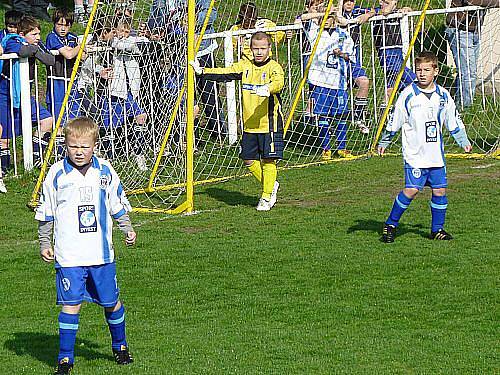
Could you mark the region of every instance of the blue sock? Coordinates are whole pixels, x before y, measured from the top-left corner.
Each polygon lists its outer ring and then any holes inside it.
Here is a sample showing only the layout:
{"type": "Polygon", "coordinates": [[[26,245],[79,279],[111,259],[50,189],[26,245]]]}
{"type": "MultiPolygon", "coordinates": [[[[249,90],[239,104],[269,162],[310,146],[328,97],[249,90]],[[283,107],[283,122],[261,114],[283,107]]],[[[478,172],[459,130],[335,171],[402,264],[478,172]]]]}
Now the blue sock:
{"type": "Polygon", "coordinates": [[[122,345],[127,346],[125,328],[125,312],[123,303],[120,308],[116,311],[112,312],[105,311],[105,316],[108,324],[112,339],[112,348],[116,350],[120,350],[122,345]]]}
{"type": "Polygon", "coordinates": [[[71,314],[60,312],[58,317],[59,325],[59,330],[60,346],[58,358],[58,363],[65,357],[69,358],[69,362],[70,364],[74,363],[74,351],[76,336],[78,330],[79,314],[71,314]]]}
{"type": "Polygon", "coordinates": [[[412,201],[413,200],[409,198],[401,191],[398,195],[395,200],[390,214],[387,220],[386,219],[386,223],[397,227],[399,223],[401,217],[412,201]]]}
{"type": "Polygon", "coordinates": [[[347,123],[345,120],[341,120],[337,122],[336,132],[337,146],[337,150],[342,150],[346,149],[347,139],[347,123]]]}
{"type": "Polygon", "coordinates": [[[448,201],[446,196],[437,196],[433,195],[430,204],[432,217],[431,230],[432,232],[436,232],[440,229],[444,228],[445,219],[448,201]]]}
{"type": "Polygon", "coordinates": [[[330,138],[329,127],[329,123],[328,119],[324,117],[320,117],[318,122],[319,130],[319,135],[321,142],[321,146],[323,150],[329,150],[330,148],[330,138]]]}

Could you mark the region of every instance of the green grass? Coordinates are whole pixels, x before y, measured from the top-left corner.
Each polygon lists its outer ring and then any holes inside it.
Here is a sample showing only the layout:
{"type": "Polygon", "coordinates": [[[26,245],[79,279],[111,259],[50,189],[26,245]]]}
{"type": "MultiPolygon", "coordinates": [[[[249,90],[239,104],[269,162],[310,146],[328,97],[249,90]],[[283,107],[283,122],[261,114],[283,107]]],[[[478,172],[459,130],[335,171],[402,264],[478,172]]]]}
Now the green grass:
{"type": "MultiPolygon", "coordinates": [[[[135,248],[125,248],[120,232],[115,237],[118,256],[118,276],[127,313],[127,336],[137,362],[126,368],[117,367],[110,356],[109,339],[101,310],[93,305],[84,305],[76,349],[77,374],[262,374],[494,374],[500,367],[498,344],[499,299],[498,294],[498,188],[495,183],[500,177],[499,161],[453,160],[448,161],[449,193],[447,228],[456,238],[448,243],[426,240],[430,219],[427,189],[405,215],[395,244],[385,245],[378,240],[381,226],[403,181],[400,158],[375,159],[287,171],[280,174],[281,187],[278,205],[269,213],[256,213],[257,188],[251,177],[197,189],[196,208],[200,211],[194,216],[132,215],[139,237],[135,248]]],[[[54,364],[58,343],[53,268],[39,260],[34,217],[25,207],[32,185],[30,177],[7,180],[9,194],[0,196],[0,327],[0,374],[48,373],[54,364]]]]}

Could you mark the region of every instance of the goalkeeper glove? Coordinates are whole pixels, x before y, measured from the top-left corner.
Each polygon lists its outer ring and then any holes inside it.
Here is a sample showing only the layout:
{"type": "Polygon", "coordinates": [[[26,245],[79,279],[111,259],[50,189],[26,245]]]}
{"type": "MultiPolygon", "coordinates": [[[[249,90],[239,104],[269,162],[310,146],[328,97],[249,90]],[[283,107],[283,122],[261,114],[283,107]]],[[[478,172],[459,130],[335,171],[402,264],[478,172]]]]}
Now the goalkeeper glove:
{"type": "Polygon", "coordinates": [[[269,97],[270,95],[270,90],[268,85],[261,85],[263,86],[258,86],[255,90],[255,94],[262,97],[269,97]]]}
{"type": "Polygon", "coordinates": [[[203,69],[200,65],[198,59],[193,60],[195,61],[189,61],[189,63],[193,68],[197,76],[203,74],[203,69]]]}

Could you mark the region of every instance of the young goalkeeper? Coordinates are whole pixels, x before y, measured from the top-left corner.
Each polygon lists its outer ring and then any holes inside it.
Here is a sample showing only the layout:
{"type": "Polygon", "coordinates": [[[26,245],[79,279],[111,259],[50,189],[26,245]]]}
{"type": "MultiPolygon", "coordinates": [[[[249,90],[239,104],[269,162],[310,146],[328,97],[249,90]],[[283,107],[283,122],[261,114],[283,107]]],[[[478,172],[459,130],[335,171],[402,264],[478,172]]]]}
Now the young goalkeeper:
{"type": "Polygon", "coordinates": [[[398,195],[395,200],[390,214],[384,225],[382,240],[388,244],[394,241],[397,226],[402,215],[420,190],[427,185],[432,188],[432,196],[430,204],[432,219],[430,238],[438,240],[451,240],[452,236],[444,230],[445,217],[448,203],[446,192],[447,183],[442,134],[442,125],[446,127],[455,140],[466,152],[470,152],[472,148],[454,102],[449,92],[434,81],[439,72],[437,56],[430,52],[422,52],[415,60],[417,82],[405,88],[400,95],[396,103],[392,120],[389,122],[378,146],[378,154],[383,155],[392,138],[398,130],[402,128],[402,146],[404,162],[405,187],[398,195]]]}
{"type": "Polygon", "coordinates": [[[269,57],[271,49],[271,37],[263,32],[256,32],[251,38],[250,45],[253,55],[253,60],[243,59],[227,68],[201,68],[198,61],[190,62],[197,75],[203,74],[205,79],[223,82],[242,80],[243,100],[243,120],[244,126],[241,144],[241,152],[240,156],[250,171],[262,185],[262,195],[256,208],[259,211],[269,211],[276,202],[279,184],[276,180],[277,174],[276,161],[283,158],[283,120],[280,93],[284,85],[284,72],[280,65],[269,57]]]}
{"type": "Polygon", "coordinates": [[[123,304],[119,301],[119,290],[116,277],[116,267],[112,239],[113,218],[118,222],[118,226],[126,236],[126,245],[134,245],[136,236],[127,213],[131,209],[118,176],[109,162],[103,159],[93,156],[98,134],[98,126],[88,118],[78,118],[69,122],[64,129],[68,157],[52,165],[44,181],[41,201],[34,218],[39,221],[40,255],[45,262],[55,261],[57,301],[63,307],[58,317],[60,344],[56,374],[69,374],[73,368],[75,340],[78,328],[81,305],[84,300],[96,303],[103,307],[112,339],[112,349],[116,362],[121,365],[130,364],[133,360],[128,350],[125,329],[125,316],[123,304]],[[51,239],[52,235],[54,239],[54,250],[51,239]]]}

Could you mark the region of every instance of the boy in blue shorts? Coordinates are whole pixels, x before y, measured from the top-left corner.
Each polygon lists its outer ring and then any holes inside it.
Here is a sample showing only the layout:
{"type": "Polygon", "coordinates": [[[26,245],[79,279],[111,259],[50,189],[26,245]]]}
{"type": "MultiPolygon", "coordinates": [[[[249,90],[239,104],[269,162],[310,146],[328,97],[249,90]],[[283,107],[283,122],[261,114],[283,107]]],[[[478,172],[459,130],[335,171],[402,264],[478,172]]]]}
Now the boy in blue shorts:
{"type": "Polygon", "coordinates": [[[40,255],[45,262],[55,261],[56,277],[57,304],[63,306],[58,318],[60,345],[57,368],[54,374],[69,374],[73,368],[75,343],[79,322],[79,314],[83,301],[94,302],[103,307],[111,335],[113,354],[117,363],[123,365],[132,363],[133,359],[129,352],[125,331],[125,314],[123,305],[119,299],[119,290],[116,277],[116,269],[112,239],[113,218],[117,221],[119,228],[126,236],[126,245],[135,244],[136,234],[132,227],[128,213],[131,209],[118,176],[109,162],[93,155],[98,135],[98,127],[91,119],[81,117],[71,121],[63,128],[68,157],[52,165],[46,176],[40,201],[35,217],[39,222],[40,255]]]}
{"type": "MultiPolygon", "coordinates": [[[[0,78],[0,124],[2,128],[1,145],[4,153],[2,157],[2,167],[4,171],[10,166],[10,154],[4,154],[9,148],[8,140],[21,134],[20,82],[19,63],[18,59],[4,60],[0,78]],[[11,106],[14,117],[11,116],[11,106]]],[[[53,66],[55,59],[40,41],[40,24],[34,17],[24,16],[18,24],[18,34],[7,34],[3,39],[4,53],[15,53],[20,57],[27,57],[29,62],[29,72],[30,84],[33,80],[35,73],[35,59],[39,60],[46,65],[53,66]]],[[[35,134],[34,141],[34,154],[42,158],[39,145],[43,151],[52,130],[52,119],[50,113],[31,96],[31,121],[40,125],[35,134]]]]}
{"type": "MultiPolygon", "coordinates": [[[[401,27],[401,18],[390,18],[378,20],[373,23],[373,27],[374,43],[377,51],[380,64],[386,76],[386,93],[388,99],[391,95],[397,76],[403,65],[404,60],[401,27]]],[[[387,16],[396,13],[407,13],[411,11],[411,8],[405,7],[397,10],[397,0],[379,0],[380,8],[376,9],[377,14],[387,16]]],[[[404,71],[401,81],[400,88],[402,89],[411,84],[417,79],[415,73],[405,66],[404,71]]]]}
{"type": "Polygon", "coordinates": [[[394,241],[397,226],[402,215],[416,196],[426,185],[432,188],[432,196],[430,204],[432,218],[430,238],[438,240],[451,240],[452,236],[444,230],[445,217],[448,203],[446,195],[447,180],[441,127],[445,126],[458,144],[467,152],[471,152],[472,148],[454,102],[448,91],[434,82],[439,72],[437,57],[431,52],[422,52],[415,60],[416,69],[418,82],[406,87],[400,95],[395,105],[394,113],[378,145],[378,155],[383,155],[391,140],[398,130],[402,128],[402,143],[405,177],[405,187],[398,195],[395,200],[390,214],[384,225],[382,238],[383,242],[390,243],[394,241]]]}
{"type": "MultiPolygon", "coordinates": [[[[73,13],[67,9],[63,8],[59,8],[54,11],[52,18],[54,26],[53,30],[47,35],[46,42],[47,49],[58,51],[58,55],[55,56],[55,67],[48,67],[46,101],[47,107],[52,114],[54,119],[57,120],[65,96],[72,72],[80,47],[77,36],[69,31],[74,22],[73,13]]],[[[77,105],[78,97],[70,97],[68,101],[68,106],[77,105]]],[[[72,118],[71,113],[77,113],[79,109],[75,108],[69,111],[69,117],[72,118]]],[[[73,88],[72,93],[78,94],[77,90],[73,88]]]]}
{"type": "MultiPolygon", "coordinates": [[[[346,149],[349,111],[348,86],[348,73],[350,61],[355,61],[354,42],[347,32],[336,26],[336,17],[330,13],[326,23],[325,28],[320,36],[320,40],[309,70],[308,79],[311,90],[310,96],[313,101],[313,113],[318,116],[319,134],[322,150],[322,159],[326,161],[331,159],[332,154],[330,142],[330,133],[331,121],[335,126],[335,132],[337,144],[336,149],[338,154],[343,157],[350,156],[350,152],[346,149]]],[[[310,20],[303,22],[303,27],[310,42],[312,44],[318,36],[320,26],[315,22],[310,20]]]]}

